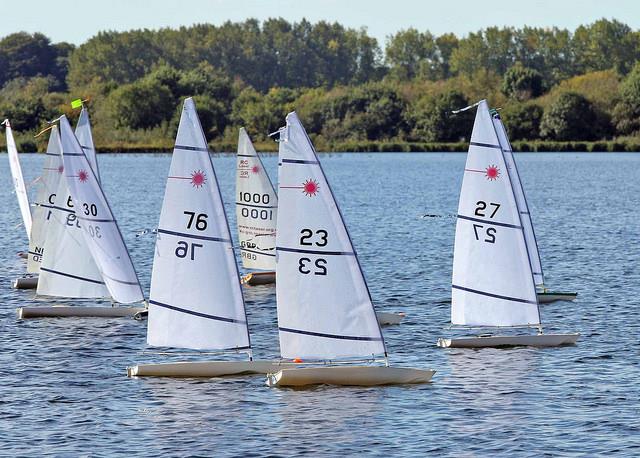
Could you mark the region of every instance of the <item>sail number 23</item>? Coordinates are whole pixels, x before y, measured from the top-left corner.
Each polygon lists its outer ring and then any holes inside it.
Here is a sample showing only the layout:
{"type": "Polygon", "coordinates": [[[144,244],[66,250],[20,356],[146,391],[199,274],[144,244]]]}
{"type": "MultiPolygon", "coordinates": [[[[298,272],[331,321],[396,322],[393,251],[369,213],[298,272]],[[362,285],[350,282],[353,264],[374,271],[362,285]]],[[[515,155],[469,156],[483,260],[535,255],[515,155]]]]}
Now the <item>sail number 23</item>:
{"type": "MultiPolygon", "coordinates": [[[[474,216],[494,218],[501,205],[502,204],[491,202],[488,204],[484,201],[477,201],[474,216]],[[488,206],[493,207],[488,209],[488,206]]],[[[495,237],[497,230],[493,227],[486,228],[480,224],[473,224],[475,239],[481,241],[494,244],[497,238],[495,237]]]]}
{"type": "MultiPolygon", "coordinates": [[[[315,231],[305,228],[300,231],[299,245],[304,246],[314,246],[323,247],[328,244],[328,231],[321,229],[315,231]]],[[[317,258],[313,263],[310,258],[304,257],[299,258],[298,271],[302,274],[306,275],[310,274],[319,275],[327,275],[327,260],[323,258],[317,258]]]]}

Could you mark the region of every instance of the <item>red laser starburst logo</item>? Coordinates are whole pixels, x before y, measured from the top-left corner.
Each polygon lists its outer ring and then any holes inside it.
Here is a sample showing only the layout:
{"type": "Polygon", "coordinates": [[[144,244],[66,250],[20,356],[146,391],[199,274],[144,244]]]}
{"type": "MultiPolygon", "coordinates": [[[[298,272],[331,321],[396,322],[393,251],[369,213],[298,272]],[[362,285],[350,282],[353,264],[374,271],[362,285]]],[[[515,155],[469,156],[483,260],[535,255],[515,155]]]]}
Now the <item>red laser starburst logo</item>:
{"type": "Polygon", "coordinates": [[[319,183],[316,181],[312,179],[307,179],[303,184],[303,193],[307,195],[308,197],[312,197],[316,195],[318,193],[319,189],[319,183]]]}
{"type": "Polygon", "coordinates": [[[89,177],[87,171],[83,170],[79,170],[78,175],[79,181],[83,183],[87,182],[89,177]]]}
{"type": "Polygon", "coordinates": [[[199,188],[203,186],[206,182],[206,175],[203,171],[199,170],[195,171],[191,174],[191,184],[195,187],[199,188]]]}
{"type": "Polygon", "coordinates": [[[487,179],[493,181],[499,178],[500,174],[500,172],[499,168],[495,165],[489,165],[491,166],[487,167],[486,172],[485,174],[487,179]]]}
{"type": "Polygon", "coordinates": [[[251,170],[253,174],[258,174],[260,171],[260,167],[258,165],[254,165],[251,170]]]}
{"type": "Polygon", "coordinates": [[[63,165],[59,165],[58,169],[57,170],[58,173],[61,174],[64,172],[64,169],[63,165]]]}

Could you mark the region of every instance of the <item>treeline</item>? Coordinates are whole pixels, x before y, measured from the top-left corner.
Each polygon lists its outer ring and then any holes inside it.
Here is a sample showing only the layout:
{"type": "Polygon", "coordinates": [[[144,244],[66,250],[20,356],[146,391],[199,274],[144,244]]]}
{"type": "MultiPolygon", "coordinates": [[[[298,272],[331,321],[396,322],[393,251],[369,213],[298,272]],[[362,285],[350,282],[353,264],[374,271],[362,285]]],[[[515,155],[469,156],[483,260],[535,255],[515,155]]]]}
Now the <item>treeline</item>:
{"type": "Polygon", "coordinates": [[[618,21],[603,19],[571,31],[555,28],[488,28],[461,38],[449,33],[439,36],[409,28],[389,37],[382,52],[380,45],[363,30],[348,29],[337,23],[290,23],[280,18],[260,22],[253,20],[216,26],[206,24],[172,29],[101,32],[77,48],[65,43],[52,43],[43,34],[16,33],[0,39],[0,115],[11,119],[24,149],[35,149],[33,134],[46,121],[64,112],[73,117],[68,101],[76,97],[89,98],[96,143],[106,149],[169,148],[176,132],[181,98],[194,95],[208,138],[219,147],[233,146],[239,126],[245,126],[259,143],[280,126],[287,111],[297,110],[319,149],[428,149],[439,143],[463,144],[471,130],[473,112],[451,115],[451,111],[486,97],[493,106],[502,107],[503,118],[513,140],[527,141],[524,148],[537,149],[536,142],[563,142],[600,141],[609,148],[640,144],[640,33],[618,21]]]}

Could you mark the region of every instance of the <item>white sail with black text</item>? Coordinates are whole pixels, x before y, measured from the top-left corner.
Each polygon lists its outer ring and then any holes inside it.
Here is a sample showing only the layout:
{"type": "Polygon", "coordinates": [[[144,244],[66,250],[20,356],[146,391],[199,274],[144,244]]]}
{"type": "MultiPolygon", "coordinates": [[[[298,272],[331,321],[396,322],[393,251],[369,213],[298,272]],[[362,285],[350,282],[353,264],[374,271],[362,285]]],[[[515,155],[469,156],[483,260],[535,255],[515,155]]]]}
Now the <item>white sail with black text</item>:
{"type": "MultiPolygon", "coordinates": [[[[314,149],[295,111],[286,117],[286,126],[280,130],[279,153],[279,214],[276,233],[277,245],[276,286],[280,351],[283,358],[298,361],[364,360],[373,361],[387,357],[384,341],[369,292],[353,245],[339,209],[314,149]]],[[[268,375],[268,384],[273,386],[324,383],[364,385],[429,381],[434,372],[378,366],[326,366],[287,369],[268,375]]]]}
{"type": "Polygon", "coordinates": [[[99,269],[105,284],[113,300],[119,303],[126,304],[144,301],[144,296],[131,259],[116,220],[94,172],[82,147],[73,132],[67,118],[63,115],[60,120],[63,165],[66,182],[75,205],[76,215],[80,222],[87,245],[99,269]]]}
{"type": "Polygon", "coordinates": [[[243,265],[246,269],[257,269],[272,272],[249,273],[242,281],[251,284],[261,284],[275,282],[275,247],[277,211],[278,205],[277,196],[267,173],[245,129],[241,127],[239,135],[237,158],[236,187],[236,217],[240,247],[240,252],[243,265]]]}
{"type": "Polygon", "coordinates": [[[32,226],[27,265],[27,271],[30,273],[39,273],[44,251],[45,240],[47,236],[49,219],[52,211],[50,207],[53,205],[56,194],[63,171],[61,153],[61,148],[60,137],[58,127],[54,125],[51,129],[43,167],[41,175],[36,185],[37,189],[34,208],[32,214],[32,226]]]}
{"type": "MultiPolygon", "coordinates": [[[[543,336],[538,305],[526,240],[519,210],[502,150],[486,101],[481,101],[478,106],[465,167],[459,203],[455,238],[452,285],[451,323],[455,325],[479,327],[539,327],[538,337],[543,336]]],[[[477,346],[490,346],[495,336],[464,339],[477,346]]],[[[439,346],[456,346],[457,339],[440,339],[439,346]]],[[[520,336],[511,336],[513,345],[523,344],[520,336]]],[[[551,339],[539,338],[537,344],[548,345],[551,339]]],[[[566,335],[568,343],[574,342],[578,335],[566,335]]],[[[502,339],[500,345],[506,345],[502,339]]]]}
{"type": "Polygon", "coordinates": [[[17,149],[9,119],[5,119],[3,123],[6,129],[6,139],[9,162],[14,185],[15,192],[18,202],[24,225],[28,238],[30,238],[32,222],[32,217],[28,197],[20,164],[17,149]]]}
{"type": "Polygon", "coordinates": [[[523,227],[531,266],[537,293],[539,303],[543,303],[552,302],[556,300],[574,300],[578,293],[570,292],[550,291],[545,287],[543,270],[537,242],[530,211],[513,152],[505,127],[502,122],[501,117],[496,112],[492,119],[502,149],[507,171],[509,175],[515,196],[523,227]]]}
{"type": "Polygon", "coordinates": [[[83,105],[75,130],[75,134],[91,167],[94,172],[99,183],[101,182],[99,171],[94,143],[91,129],[91,125],[89,117],[88,111],[83,105]]]}
{"type": "MultiPolygon", "coordinates": [[[[158,227],[149,301],[147,343],[153,346],[252,353],[243,296],[228,223],[216,176],[193,99],[187,98],[184,103],[171,163],[158,227]]],[[[127,369],[130,376],[198,376],[207,377],[245,373],[265,373],[272,368],[272,362],[250,361],[197,361],[189,362],[138,365],[127,369]]]]}

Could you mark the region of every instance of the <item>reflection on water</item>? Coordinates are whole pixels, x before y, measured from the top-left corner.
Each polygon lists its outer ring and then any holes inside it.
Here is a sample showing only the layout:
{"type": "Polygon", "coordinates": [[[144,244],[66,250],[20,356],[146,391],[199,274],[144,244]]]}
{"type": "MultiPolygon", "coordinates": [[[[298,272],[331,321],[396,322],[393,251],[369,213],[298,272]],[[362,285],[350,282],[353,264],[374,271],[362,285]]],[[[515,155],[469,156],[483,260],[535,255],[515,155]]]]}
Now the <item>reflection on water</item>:
{"type": "MultiPolygon", "coordinates": [[[[171,379],[127,379],[125,366],[169,358],[146,350],[146,323],[127,319],[68,319],[16,320],[15,308],[33,303],[65,303],[59,300],[34,298],[33,292],[11,290],[10,280],[24,271],[25,263],[14,255],[27,246],[7,167],[0,167],[0,202],[5,210],[0,220],[0,298],[0,442],[6,455],[204,456],[335,455],[445,456],[618,454],[627,456],[640,455],[640,391],[636,382],[640,358],[637,335],[640,305],[640,231],[638,209],[640,155],[560,154],[518,155],[523,183],[528,194],[548,286],[580,293],[576,302],[544,305],[541,312],[546,331],[582,332],[578,346],[549,349],[442,349],[435,347],[436,338],[449,335],[448,324],[454,218],[465,156],[461,154],[339,154],[320,157],[349,228],[375,302],[381,310],[407,312],[403,325],[383,328],[392,364],[437,369],[431,384],[416,386],[365,388],[316,387],[301,389],[269,389],[263,376],[233,377],[215,380],[171,379]]],[[[156,228],[170,157],[166,155],[99,156],[105,190],[123,233],[144,288],[148,292],[155,239],[149,230],[156,228]]],[[[274,289],[270,285],[244,289],[255,358],[273,358],[279,355],[274,289]]],[[[233,228],[235,157],[216,155],[214,161],[233,228]]],[[[42,165],[43,156],[22,156],[26,182],[32,182],[42,165]]],[[[267,156],[264,164],[275,179],[277,157],[267,156]]]]}

